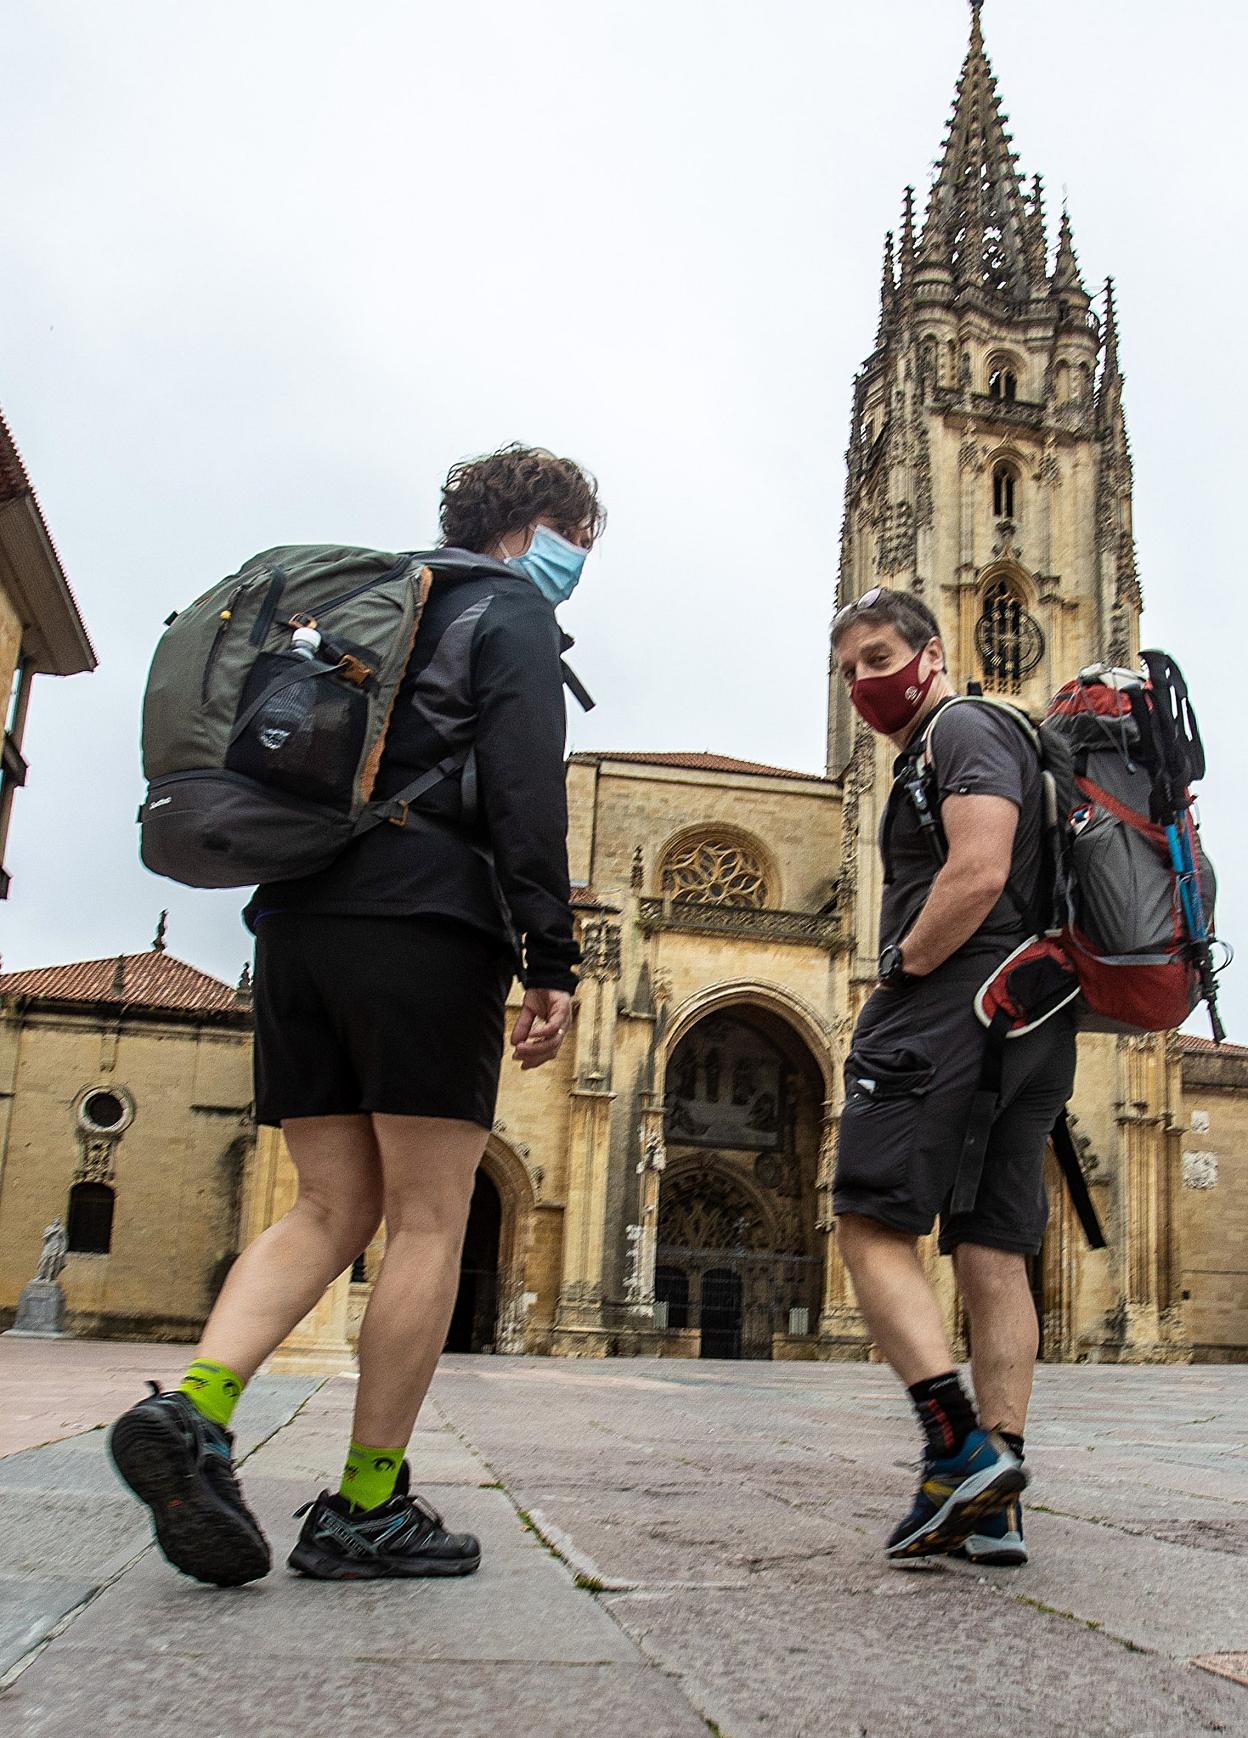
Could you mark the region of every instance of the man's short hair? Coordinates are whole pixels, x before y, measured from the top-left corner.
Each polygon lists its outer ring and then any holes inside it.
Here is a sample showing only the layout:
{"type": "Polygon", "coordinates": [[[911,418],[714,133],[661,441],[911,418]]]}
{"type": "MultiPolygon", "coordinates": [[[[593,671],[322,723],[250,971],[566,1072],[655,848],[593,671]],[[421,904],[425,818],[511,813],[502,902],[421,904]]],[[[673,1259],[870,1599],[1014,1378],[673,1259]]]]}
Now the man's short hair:
{"type": "Polygon", "coordinates": [[[912,594],[877,587],[864,593],[862,598],[848,604],[834,616],[830,640],[833,650],[850,627],[860,624],[892,627],[897,631],[912,652],[918,652],[934,638],[943,640],[941,629],[932,611],[920,600],[912,594]]]}

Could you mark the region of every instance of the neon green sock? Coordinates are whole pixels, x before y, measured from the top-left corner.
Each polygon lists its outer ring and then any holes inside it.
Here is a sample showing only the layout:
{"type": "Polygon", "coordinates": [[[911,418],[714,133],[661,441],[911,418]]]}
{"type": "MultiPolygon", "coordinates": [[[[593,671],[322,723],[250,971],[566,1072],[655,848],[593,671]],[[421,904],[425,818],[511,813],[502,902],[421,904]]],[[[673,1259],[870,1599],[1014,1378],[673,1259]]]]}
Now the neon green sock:
{"type": "Polygon", "coordinates": [[[356,1508],[372,1509],[386,1502],[393,1493],[405,1453],[404,1447],[380,1448],[362,1445],[352,1440],[345,1465],[339,1492],[356,1508]]]}
{"type": "Polygon", "coordinates": [[[228,1427],[235,1407],[245,1385],[244,1381],[226,1366],[209,1360],[197,1359],[189,1367],[177,1391],[186,1394],[204,1417],[224,1428],[228,1427]]]}

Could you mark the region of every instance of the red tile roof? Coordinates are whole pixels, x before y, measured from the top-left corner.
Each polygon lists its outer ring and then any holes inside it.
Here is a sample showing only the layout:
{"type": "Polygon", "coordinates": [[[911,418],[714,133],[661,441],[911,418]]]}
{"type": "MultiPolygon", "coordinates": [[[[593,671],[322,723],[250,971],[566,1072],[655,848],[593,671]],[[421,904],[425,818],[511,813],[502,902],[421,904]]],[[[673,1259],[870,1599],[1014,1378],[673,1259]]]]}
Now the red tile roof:
{"type": "Polygon", "coordinates": [[[595,751],[575,752],[570,758],[575,761],[619,761],[632,763],[661,765],[708,772],[722,772],[805,780],[822,779],[824,775],[772,766],[707,752],[595,751]]]}
{"type": "Polygon", "coordinates": [[[1231,1043],[1215,1044],[1212,1039],[1200,1036],[1180,1033],[1178,1041],[1180,1049],[1187,1054],[1204,1054],[1243,1057],[1248,1056],[1248,1046],[1231,1043]]]}
{"type": "Polygon", "coordinates": [[[168,954],[150,950],[145,953],[0,974],[0,996],[32,996],[68,1002],[106,1003],[192,1012],[238,1012],[240,1005],[233,987],[168,954]]]}
{"type": "Polygon", "coordinates": [[[604,901],[594,889],[584,885],[572,884],[570,903],[574,911],[594,911],[616,913],[621,909],[617,906],[604,901]]]}

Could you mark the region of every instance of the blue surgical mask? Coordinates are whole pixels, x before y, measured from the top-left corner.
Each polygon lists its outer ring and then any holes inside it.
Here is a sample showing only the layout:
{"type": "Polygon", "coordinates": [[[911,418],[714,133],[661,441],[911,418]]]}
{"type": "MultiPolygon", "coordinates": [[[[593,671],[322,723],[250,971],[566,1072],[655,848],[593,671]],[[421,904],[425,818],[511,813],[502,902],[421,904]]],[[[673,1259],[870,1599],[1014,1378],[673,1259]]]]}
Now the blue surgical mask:
{"type": "Polygon", "coordinates": [[[555,606],[567,600],[578,584],[588,552],[563,537],[548,527],[539,524],[535,527],[529,547],[524,555],[512,558],[509,565],[524,571],[545,598],[555,606]]]}

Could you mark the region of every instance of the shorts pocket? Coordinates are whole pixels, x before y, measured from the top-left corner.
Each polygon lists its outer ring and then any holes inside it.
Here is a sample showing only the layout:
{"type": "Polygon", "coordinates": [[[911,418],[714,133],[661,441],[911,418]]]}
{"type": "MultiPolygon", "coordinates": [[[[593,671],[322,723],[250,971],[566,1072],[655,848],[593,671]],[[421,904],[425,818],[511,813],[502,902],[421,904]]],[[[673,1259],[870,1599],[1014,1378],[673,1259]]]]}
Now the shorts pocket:
{"type": "Polygon", "coordinates": [[[934,1061],[923,1051],[907,1044],[886,1050],[852,1049],[845,1063],[845,1100],[841,1115],[834,1194],[850,1193],[860,1199],[914,1214],[919,1205],[911,1200],[908,1185],[924,1103],[936,1073],[934,1061]]]}

